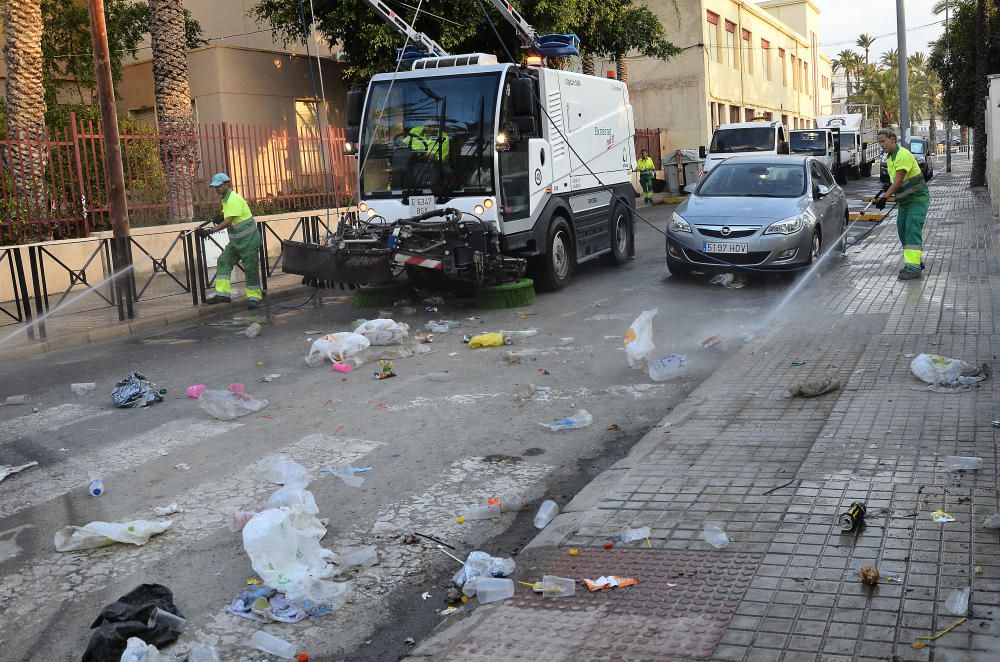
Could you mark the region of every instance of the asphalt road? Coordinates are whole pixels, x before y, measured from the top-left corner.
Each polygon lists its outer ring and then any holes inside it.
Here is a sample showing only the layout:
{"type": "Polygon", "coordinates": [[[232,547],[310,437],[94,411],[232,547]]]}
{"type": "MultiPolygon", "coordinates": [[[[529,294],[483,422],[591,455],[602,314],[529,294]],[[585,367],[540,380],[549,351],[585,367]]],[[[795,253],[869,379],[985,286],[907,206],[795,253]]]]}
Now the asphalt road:
{"type": "MultiPolygon", "coordinates": [[[[619,268],[593,263],[580,266],[570,286],[558,293],[541,293],[533,307],[480,312],[449,301],[439,313],[396,316],[416,329],[432,318],[462,320],[462,328],[436,337],[429,353],[395,361],[396,379],[374,380],[371,365],[347,375],[304,365],[311,339],[328,332],[351,330],[351,321],[375,311],[351,309],[348,297],[328,292],[303,308],[254,315],[265,325],[255,340],[237,335],[252,320],[248,313],[183,328],[3,364],[0,397],[24,393],[41,408],[0,406],[0,465],[37,461],[40,465],[5,479],[0,486],[0,644],[4,659],[68,660],[81,655],[90,636],[89,626],[103,606],[142,583],[166,584],[189,623],[180,643],[202,641],[218,645],[223,660],[261,659],[246,642],[261,627],[311,653],[313,659],[394,659],[441,622],[449,578],[459,566],[430,544],[403,545],[403,533],[418,531],[450,542],[459,557],[476,548],[506,557],[532,538],[530,520],[541,497],[565,504],[591,477],[623,454],[731,354],[792,285],[788,277],[755,278],[739,290],[710,285],[707,278],[673,279],[666,270],[662,234],[639,222],[637,236],[638,258],[619,268]],[[363,573],[351,573],[351,600],[334,614],[291,625],[262,625],[226,614],[225,608],[254,574],[238,533],[228,531],[225,517],[236,510],[259,510],[277,487],[260,476],[274,454],[289,456],[313,471],[311,489],[329,526],[323,546],[376,545],[381,563],[363,573]],[[118,545],[84,552],[56,553],[52,536],[63,526],[157,518],[151,509],[174,502],[183,508],[169,529],[143,546],[118,545]],[[657,354],[685,353],[690,368],[684,377],[660,384],[627,365],[621,339],[631,320],[648,308],[659,308],[654,323],[657,354]],[[271,404],[260,412],[229,423],[211,418],[183,393],[193,383],[221,389],[235,381],[271,404]],[[169,391],[165,401],[147,409],[115,410],[108,395],[113,385],[134,369],[169,391]],[[515,350],[523,355],[519,365],[503,364],[500,349],[471,350],[461,342],[462,333],[531,328],[539,334],[515,350]],[[494,521],[457,523],[457,515],[493,496],[531,498],[524,512],[494,521]],[[346,462],[373,467],[361,487],[350,487],[317,469],[346,462]],[[593,414],[593,426],[553,433],[538,425],[570,414],[581,407],[593,414]],[[91,473],[102,475],[107,492],[91,498],[85,486],[91,473]],[[70,382],[96,381],[98,390],[79,397],[70,394],[70,382]],[[528,383],[540,388],[527,399],[517,393],[528,383]],[[716,334],[722,344],[707,350],[700,343],[716,334]],[[450,381],[429,381],[431,372],[447,372],[450,381]],[[261,375],[281,373],[272,383],[259,383],[261,375]]],[[[673,208],[662,205],[642,212],[661,229],[673,208]]],[[[848,187],[855,192],[875,186],[874,179],[848,187]]],[[[827,268],[844,268],[837,256],[827,268]]]]}

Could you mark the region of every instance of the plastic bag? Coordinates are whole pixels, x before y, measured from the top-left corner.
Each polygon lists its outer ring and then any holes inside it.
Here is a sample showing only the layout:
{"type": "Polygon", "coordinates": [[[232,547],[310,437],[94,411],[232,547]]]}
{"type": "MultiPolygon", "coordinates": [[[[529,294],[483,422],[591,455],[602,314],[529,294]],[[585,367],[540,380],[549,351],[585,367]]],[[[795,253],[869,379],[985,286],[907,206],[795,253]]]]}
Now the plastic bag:
{"type": "Polygon", "coordinates": [[[653,341],[653,334],[652,319],[658,313],[658,309],[644,310],[628,328],[624,338],[624,345],[629,366],[638,369],[644,368],[648,363],[655,349],[655,345],[653,341]]]}
{"type": "Polygon", "coordinates": [[[112,400],[117,408],[136,408],[145,407],[162,401],[165,394],[165,389],[155,390],[145,376],[137,372],[132,372],[125,378],[117,383],[111,394],[112,400]]]}
{"type": "Polygon", "coordinates": [[[648,364],[648,375],[653,381],[660,382],[676,378],[685,375],[687,368],[687,357],[683,355],[672,353],[648,364]]]}
{"type": "Polygon", "coordinates": [[[311,481],[308,470],[301,464],[291,459],[277,456],[265,459],[263,477],[270,482],[291,487],[306,487],[311,481]]]}
{"type": "Polygon", "coordinates": [[[138,545],[145,545],[151,537],[163,532],[172,526],[173,520],[150,521],[146,520],[135,520],[126,523],[93,522],[81,527],[73,526],[64,527],[55,534],[54,542],[57,552],[68,552],[107,546],[117,542],[138,545]]]}
{"type": "Polygon", "coordinates": [[[493,557],[486,552],[474,551],[469,554],[463,567],[453,578],[453,582],[458,586],[464,586],[469,582],[481,576],[496,577],[504,577],[512,574],[516,567],[515,561],[511,558],[493,557]]]}
{"type": "Polygon", "coordinates": [[[355,329],[354,333],[363,336],[368,339],[371,345],[375,346],[394,345],[401,344],[408,335],[409,327],[406,323],[398,323],[391,319],[380,318],[363,323],[355,329]]]}
{"type": "Polygon", "coordinates": [[[503,334],[496,332],[473,336],[468,344],[469,348],[472,349],[483,347],[500,347],[505,345],[503,334]]]}
{"type": "Polygon", "coordinates": [[[309,490],[296,486],[285,486],[274,493],[269,499],[267,503],[267,508],[278,508],[299,506],[307,513],[313,515],[318,514],[319,510],[318,506],[313,495],[309,490]]]}
{"type": "Polygon", "coordinates": [[[147,644],[141,639],[136,637],[132,637],[127,640],[127,646],[120,659],[120,662],[160,662],[161,658],[159,650],[155,646],[147,644]]]}
{"type": "Polygon", "coordinates": [[[322,356],[333,362],[337,362],[359,353],[371,346],[369,339],[356,333],[342,332],[322,336],[313,342],[309,356],[318,355],[322,356]]]}
{"type": "Polygon", "coordinates": [[[204,411],[216,418],[222,420],[233,420],[239,417],[262,410],[269,404],[267,400],[254,398],[244,394],[239,394],[221,390],[206,390],[198,398],[199,404],[204,411]]]}
{"type": "Polygon", "coordinates": [[[981,368],[961,360],[938,355],[922,354],[917,355],[911,362],[910,367],[912,373],[921,380],[929,384],[951,387],[966,386],[982,381],[987,376],[981,368]]]}

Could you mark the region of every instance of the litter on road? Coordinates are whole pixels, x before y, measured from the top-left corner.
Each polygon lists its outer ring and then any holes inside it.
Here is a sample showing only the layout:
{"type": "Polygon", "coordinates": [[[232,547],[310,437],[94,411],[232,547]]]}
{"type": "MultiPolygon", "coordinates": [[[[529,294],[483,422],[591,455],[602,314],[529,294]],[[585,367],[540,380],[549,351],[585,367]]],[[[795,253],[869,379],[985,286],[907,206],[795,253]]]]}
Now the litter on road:
{"type": "Polygon", "coordinates": [[[552,431],[557,431],[569,429],[577,429],[590,426],[593,422],[593,417],[586,409],[578,409],[572,416],[554,421],[550,423],[539,423],[544,427],[552,431]]]}
{"type": "Polygon", "coordinates": [[[945,523],[952,522],[956,521],[956,518],[945,512],[941,510],[938,510],[931,513],[931,518],[934,522],[945,523]]]}
{"type": "Polygon", "coordinates": [[[989,373],[989,365],[977,366],[961,360],[937,355],[923,353],[918,355],[911,361],[910,368],[912,373],[920,380],[933,386],[941,386],[951,388],[967,387],[986,379],[989,373]]]}
{"type": "Polygon", "coordinates": [[[853,531],[859,527],[863,522],[866,515],[866,505],[862,502],[853,502],[846,512],[841,514],[838,519],[842,531],[846,532],[853,531]]]}
{"type": "Polygon", "coordinates": [[[70,385],[71,392],[78,396],[84,395],[86,393],[90,391],[96,390],[96,383],[92,382],[88,382],[86,383],[74,383],[70,385]]]}
{"type": "Polygon", "coordinates": [[[646,366],[655,350],[655,345],[653,339],[652,319],[657,315],[659,309],[650,309],[642,312],[628,328],[624,337],[624,346],[629,366],[635,369],[642,369],[646,366]]]}
{"type": "Polygon", "coordinates": [[[669,380],[685,375],[687,368],[687,360],[686,356],[678,354],[670,354],[648,364],[648,375],[653,381],[660,382],[669,380]]]}
{"type": "Polygon", "coordinates": [[[874,566],[865,565],[861,567],[859,574],[861,583],[867,585],[874,586],[878,584],[880,576],[878,569],[874,566]]]}
{"type": "Polygon", "coordinates": [[[729,542],[729,538],[724,530],[722,523],[717,521],[706,521],[703,530],[703,539],[716,550],[720,550],[728,546],[729,542]]]}
{"type": "Polygon", "coordinates": [[[969,599],[971,590],[971,587],[964,587],[964,588],[952,590],[946,599],[945,604],[946,610],[953,615],[958,616],[965,616],[968,610],[969,599]]]}
{"type": "Polygon", "coordinates": [[[581,579],[585,586],[591,591],[597,591],[612,588],[622,588],[640,584],[639,580],[635,578],[629,578],[609,575],[600,577],[597,580],[581,579]]]}
{"type": "Polygon", "coordinates": [[[173,602],[173,594],[167,587],[157,584],[142,584],[115,602],[105,606],[91,626],[94,632],[82,657],[82,662],[104,662],[121,660],[130,638],[136,637],[149,646],[164,647],[176,641],[180,633],[163,620],[150,625],[150,616],[155,608],[179,617],[183,617],[173,602]]]}
{"type": "Polygon", "coordinates": [[[10,475],[20,472],[24,470],[38,465],[38,461],[32,461],[21,465],[0,465],[0,481],[2,481],[10,475]]]}
{"type": "Polygon", "coordinates": [[[139,408],[149,406],[158,402],[162,402],[167,389],[156,389],[145,376],[137,372],[133,372],[117,383],[110,396],[117,408],[139,408]]]}
{"type": "Polygon", "coordinates": [[[472,349],[487,347],[500,347],[505,345],[504,336],[498,332],[492,332],[490,333],[480,334],[471,337],[468,343],[469,348],[472,349]]]}
{"type": "Polygon", "coordinates": [[[559,507],[554,500],[545,500],[540,506],[534,518],[533,525],[539,529],[543,529],[559,514],[559,507]]]}
{"type": "Polygon", "coordinates": [[[163,507],[153,507],[152,512],[158,516],[165,516],[181,512],[184,510],[175,502],[173,502],[163,507]]]}
{"type": "Polygon", "coordinates": [[[256,399],[245,393],[237,393],[230,390],[206,390],[199,395],[198,399],[200,407],[208,414],[220,420],[234,420],[239,417],[258,412],[268,406],[268,401],[263,399],[256,399]]]}
{"type": "Polygon", "coordinates": [[[835,375],[829,374],[822,377],[795,383],[789,387],[789,391],[790,397],[803,397],[808,398],[815,397],[840,389],[840,379],[835,375]]]}

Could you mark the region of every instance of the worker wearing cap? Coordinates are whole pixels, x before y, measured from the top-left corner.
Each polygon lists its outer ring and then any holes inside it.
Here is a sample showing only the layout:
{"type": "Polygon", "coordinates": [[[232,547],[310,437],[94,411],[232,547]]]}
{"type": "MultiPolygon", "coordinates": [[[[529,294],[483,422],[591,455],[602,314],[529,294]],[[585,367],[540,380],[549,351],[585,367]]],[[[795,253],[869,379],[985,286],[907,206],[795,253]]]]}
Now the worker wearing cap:
{"type": "Polygon", "coordinates": [[[636,169],[639,174],[640,183],[642,188],[644,202],[652,205],[653,199],[653,188],[655,164],[646,149],[641,150],[641,157],[638,159],[636,169]]]}
{"type": "Polygon", "coordinates": [[[898,144],[896,132],[890,128],[883,128],[878,133],[878,141],[887,155],[887,169],[891,184],[887,190],[877,196],[874,203],[878,210],[884,209],[888,197],[894,195],[897,203],[897,229],[903,249],[904,265],[897,276],[901,280],[910,280],[920,278],[923,270],[922,253],[922,231],[930,203],[930,193],[922,173],[912,153],[898,144]]]}
{"type": "Polygon", "coordinates": [[[253,309],[259,305],[262,297],[260,286],[259,259],[259,250],[261,243],[261,236],[246,200],[233,190],[230,179],[225,173],[217,173],[212,179],[210,185],[220,197],[222,206],[221,221],[217,221],[212,230],[204,229],[198,231],[203,236],[225,229],[228,230],[229,243],[218,258],[215,282],[215,294],[205,301],[210,304],[230,303],[232,294],[231,272],[236,263],[241,265],[246,277],[246,293],[248,301],[248,308],[253,309]]]}

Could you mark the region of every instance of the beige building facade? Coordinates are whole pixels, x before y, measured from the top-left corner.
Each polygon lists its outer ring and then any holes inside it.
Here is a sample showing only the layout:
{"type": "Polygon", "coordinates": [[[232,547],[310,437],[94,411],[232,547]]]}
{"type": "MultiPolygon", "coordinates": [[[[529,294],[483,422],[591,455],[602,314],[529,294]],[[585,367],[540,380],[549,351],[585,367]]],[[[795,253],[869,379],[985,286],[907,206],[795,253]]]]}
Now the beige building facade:
{"type": "Polygon", "coordinates": [[[661,20],[668,38],[683,51],[667,63],[642,57],[629,58],[629,87],[637,128],[659,128],[666,135],[660,146],[664,154],[708,144],[716,125],[762,117],[780,121],[792,128],[812,128],[816,116],[832,112],[831,60],[819,48],[819,9],[809,0],[773,0],[757,3],[734,0],[676,0],[646,0],[646,4],[661,20]]]}

